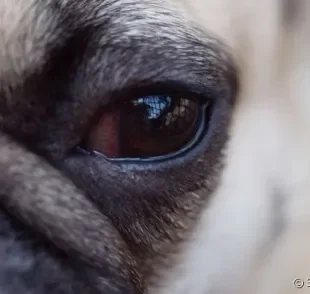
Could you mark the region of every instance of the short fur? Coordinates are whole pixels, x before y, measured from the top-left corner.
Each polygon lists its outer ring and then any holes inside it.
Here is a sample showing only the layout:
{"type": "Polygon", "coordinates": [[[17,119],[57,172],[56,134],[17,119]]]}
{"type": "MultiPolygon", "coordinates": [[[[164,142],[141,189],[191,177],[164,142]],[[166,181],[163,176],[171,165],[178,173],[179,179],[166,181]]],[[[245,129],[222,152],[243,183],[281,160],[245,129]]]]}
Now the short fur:
{"type": "Polygon", "coordinates": [[[308,194],[310,182],[309,89],[309,55],[310,5],[308,0],[289,1],[169,0],[83,0],[79,1],[67,0],[5,0],[0,5],[0,293],[13,294],[107,293],[190,294],[244,294],[295,293],[294,279],[299,278],[306,280],[310,264],[307,234],[309,230],[308,194]],[[202,99],[212,101],[213,112],[206,135],[199,145],[179,157],[160,162],[146,163],[111,162],[99,155],[87,155],[76,151],[75,147],[83,140],[97,115],[104,106],[152,89],[162,92],[179,90],[186,96],[194,92],[202,99]]]}

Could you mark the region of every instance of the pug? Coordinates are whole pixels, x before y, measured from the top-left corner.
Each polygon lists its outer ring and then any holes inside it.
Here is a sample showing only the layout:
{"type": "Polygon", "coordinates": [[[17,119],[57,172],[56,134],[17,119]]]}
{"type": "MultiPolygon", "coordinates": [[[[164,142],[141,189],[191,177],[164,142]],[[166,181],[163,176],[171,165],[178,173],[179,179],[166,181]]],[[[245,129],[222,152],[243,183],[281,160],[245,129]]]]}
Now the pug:
{"type": "Polygon", "coordinates": [[[310,105],[308,100],[310,68],[310,2],[305,0],[248,1],[210,0],[44,0],[2,0],[0,6],[0,294],[281,294],[303,293],[310,287],[310,215],[309,211],[310,171],[310,105]]]}

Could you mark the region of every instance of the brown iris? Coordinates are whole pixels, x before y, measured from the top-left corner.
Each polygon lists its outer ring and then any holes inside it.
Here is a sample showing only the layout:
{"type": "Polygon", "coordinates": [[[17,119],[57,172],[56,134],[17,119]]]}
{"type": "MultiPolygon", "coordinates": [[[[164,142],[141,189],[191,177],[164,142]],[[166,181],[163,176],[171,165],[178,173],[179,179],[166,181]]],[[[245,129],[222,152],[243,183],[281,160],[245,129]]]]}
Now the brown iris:
{"type": "Polygon", "coordinates": [[[179,151],[181,149],[192,141],[199,127],[201,106],[194,100],[170,96],[148,96],[145,97],[127,101],[108,108],[103,111],[99,120],[92,128],[89,134],[84,146],[87,150],[91,150],[99,152],[110,158],[147,158],[165,155],[179,151]]]}

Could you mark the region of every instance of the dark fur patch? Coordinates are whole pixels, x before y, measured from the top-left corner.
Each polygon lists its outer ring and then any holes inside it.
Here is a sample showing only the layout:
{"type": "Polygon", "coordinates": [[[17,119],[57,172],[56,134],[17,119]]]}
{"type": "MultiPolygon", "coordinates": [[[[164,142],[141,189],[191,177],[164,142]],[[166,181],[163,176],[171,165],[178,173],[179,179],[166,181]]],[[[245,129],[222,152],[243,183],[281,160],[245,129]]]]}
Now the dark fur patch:
{"type": "Polygon", "coordinates": [[[299,16],[301,11],[302,11],[303,3],[301,3],[305,0],[282,0],[283,22],[285,27],[290,27],[295,24],[299,16]]]}

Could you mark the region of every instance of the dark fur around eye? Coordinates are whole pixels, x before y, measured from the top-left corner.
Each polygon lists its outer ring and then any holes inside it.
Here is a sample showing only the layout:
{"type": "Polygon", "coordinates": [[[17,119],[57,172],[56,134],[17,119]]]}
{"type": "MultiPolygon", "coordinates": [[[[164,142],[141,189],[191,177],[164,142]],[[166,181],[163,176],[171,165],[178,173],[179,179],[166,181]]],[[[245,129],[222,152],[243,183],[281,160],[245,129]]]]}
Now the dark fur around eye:
{"type": "MultiPolygon", "coordinates": [[[[145,278],[152,272],[154,262],[177,248],[176,244],[182,241],[216,186],[220,172],[224,163],[223,152],[229,137],[229,126],[237,89],[237,79],[234,64],[224,45],[214,38],[203,33],[158,5],[150,18],[145,19],[145,1],[134,2],[119,6],[119,1],[69,1],[62,5],[52,5],[59,16],[59,28],[52,31],[59,41],[50,43],[44,57],[43,67],[25,77],[19,84],[8,87],[9,92],[0,92],[1,129],[27,149],[46,160],[78,187],[84,197],[98,208],[101,215],[108,219],[124,244],[128,253],[136,262],[140,280],[132,282],[132,276],[125,279],[141,294],[145,278]],[[180,93],[185,100],[195,97],[198,106],[208,102],[211,106],[206,125],[195,144],[174,156],[163,157],[159,160],[112,161],[97,153],[91,155],[75,152],[75,148],[85,138],[96,121],[98,113],[110,105],[121,104],[126,99],[136,99],[153,95],[170,95],[178,98],[180,93]]],[[[63,267],[64,271],[73,276],[71,269],[74,265],[75,253],[67,251],[72,260],[59,257],[69,268],[63,267]]],[[[58,257],[53,257],[54,251],[46,247],[40,237],[35,235],[32,239],[38,239],[43,249],[53,259],[52,266],[58,267],[58,257]]],[[[60,197],[59,205],[64,205],[70,212],[72,198],[60,198],[66,195],[54,193],[53,199],[60,197]]],[[[103,249],[102,254],[109,268],[118,259],[117,255],[107,256],[103,249]]],[[[153,150],[149,144],[146,151],[161,155],[160,146],[153,150]]],[[[91,214],[82,221],[91,227],[94,215],[91,214]]],[[[180,151],[185,144],[182,140],[171,151],[180,151]]],[[[86,236],[87,225],[79,231],[79,236],[86,236]]],[[[95,270],[93,275],[109,275],[95,270]]],[[[86,239],[85,244],[91,244],[91,240],[86,239]]],[[[129,274],[135,272],[129,268],[129,274]]],[[[28,249],[21,241],[22,247],[28,249]]]]}
{"type": "MultiPolygon", "coordinates": [[[[52,49],[45,71],[39,75],[29,77],[22,88],[15,89],[11,94],[16,101],[23,96],[31,97],[31,105],[28,99],[26,104],[20,103],[13,113],[6,112],[3,128],[28,144],[29,148],[43,155],[54,165],[63,167],[68,176],[99,206],[103,213],[109,216],[128,241],[139,252],[152,251],[150,244],[160,243],[170,231],[177,232],[170,220],[186,214],[183,210],[189,205],[195,208],[202,199],[191,200],[188,193],[194,191],[205,189],[204,198],[214,188],[222,161],[221,154],[228,137],[227,131],[237,87],[235,71],[232,61],[223,45],[215,39],[207,37],[194,27],[191,32],[180,24],[177,30],[178,38],[170,38],[170,33],[166,26],[159,23],[155,26],[158,33],[162,30],[157,46],[151,34],[141,31],[139,35],[124,38],[126,32],[119,31],[119,27],[104,23],[99,26],[85,26],[68,33],[67,41],[52,49]],[[195,148],[191,148],[181,156],[173,157],[155,163],[149,162],[110,162],[100,155],[88,156],[80,154],[72,154],[72,150],[79,144],[93,123],[96,113],[107,105],[128,97],[154,94],[154,91],[162,95],[180,93],[186,98],[194,95],[200,101],[212,101],[212,112],[209,117],[209,127],[195,148]],[[145,227],[148,232],[141,232],[136,226],[137,217],[139,225],[145,227]],[[170,210],[168,219],[161,211],[170,210]]],[[[152,30],[152,23],[148,29],[152,30]]]]}
{"type": "MultiPolygon", "coordinates": [[[[128,93],[134,92],[134,97],[142,97],[154,94],[154,90],[164,96],[168,90],[190,96],[194,93],[200,101],[211,101],[212,107],[208,122],[208,127],[203,134],[199,143],[179,156],[165,158],[158,161],[111,161],[100,155],[73,154],[66,159],[64,167],[68,175],[96,204],[104,214],[108,215],[141,263],[141,269],[149,272],[151,259],[158,254],[164,254],[179,237],[185,226],[191,226],[193,215],[197,216],[201,206],[216,186],[223,161],[222,152],[228,139],[228,130],[236,89],[236,78],[231,60],[224,53],[222,45],[212,40],[199,41],[192,37],[188,39],[184,38],[180,44],[172,42],[168,39],[163,38],[161,48],[154,46],[146,35],[140,39],[131,40],[127,45],[121,44],[117,47],[114,41],[102,48],[106,56],[104,65],[97,67],[103,55],[98,56],[91,45],[85,53],[91,55],[93,59],[85,59],[85,64],[80,64],[78,72],[95,76],[86,90],[80,87],[82,75],[77,75],[72,93],[85,106],[83,97],[87,96],[95,111],[89,113],[89,117],[93,117],[97,110],[122,99],[129,98],[128,93]],[[100,76],[96,75],[103,68],[108,68],[107,72],[103,71],[100,76]],[[109,64],[110,60],[119,60],[114,64],[109,64]],[[88,93],[92,88],[92,96],[88,93]],[[115,71],[116,75],[110,73],[115,71]]],[[[85,119],[92,123],[84,125],[83,138],[94,121],[85,119]]]]}

